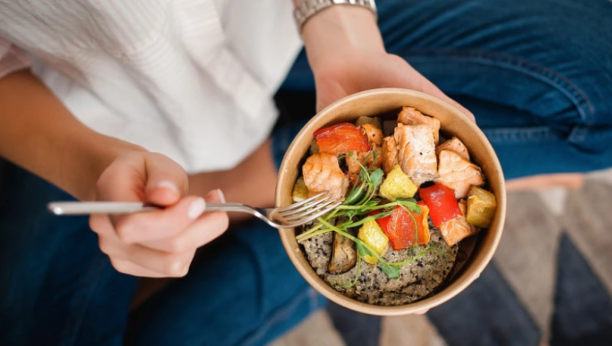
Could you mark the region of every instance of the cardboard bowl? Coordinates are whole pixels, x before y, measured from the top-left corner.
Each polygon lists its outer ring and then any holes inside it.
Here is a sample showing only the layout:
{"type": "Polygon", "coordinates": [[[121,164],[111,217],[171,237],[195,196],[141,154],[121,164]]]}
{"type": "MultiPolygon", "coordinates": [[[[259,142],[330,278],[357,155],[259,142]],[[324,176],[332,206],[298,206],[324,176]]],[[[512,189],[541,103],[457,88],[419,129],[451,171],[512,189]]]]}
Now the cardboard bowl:
{"type": "Polygon", "coordinates": [[[442,289],[429,297],[416,302],[400,306],[378,306],[357,301],[338,292],[321,279],[311,267],[301,247],[295,239],[296,229],[284,229],[279,231],[282,242],[292,262],[303,277],[319,292],[332,301],[346,308],[363,313],[384,316],[393,316],[409,314],[436,307],[452,298],[464,290],[480,275],[494,255],[502,235],[506,212],[506,194],[503,173],[498,159],[490,143],[475,123],[453,106],[432,96],[420,92],[401,89],[375,89],[355,94],[342,99],[327,107],[310,120],[295,138],[286,153],[280,168],[275,197],[276,207],[283,207],[292,204],[292,190],[295,182],[299,175],[304,158],[314,137],[312,133],[321,128],[343,122],[353,122],[360,116],[379,116],[396,119],[401,106],[411,106],[425,114],[439,119],[441,123],[441,135],[447,138],[455,136],[462,140],[468,149],[473,162],[477,163],[482,169],[490,189],[496,196],[498,206],[490,227],[480,232],[478,236],[465,239],[461,243],[455,268],[449,275],[442,289]]]}

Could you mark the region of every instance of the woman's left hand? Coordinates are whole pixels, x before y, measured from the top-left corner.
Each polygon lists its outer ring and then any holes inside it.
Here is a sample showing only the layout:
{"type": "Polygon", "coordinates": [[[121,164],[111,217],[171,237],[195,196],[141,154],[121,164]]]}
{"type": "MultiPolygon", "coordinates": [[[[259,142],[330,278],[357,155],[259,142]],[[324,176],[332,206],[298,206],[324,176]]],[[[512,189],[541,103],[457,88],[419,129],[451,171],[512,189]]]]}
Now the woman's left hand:
{"type": "Polygon", "coordinates": [[[314,73],[317,93],[317,111],[344,97],[357,92],[377,88],[402,88],[423,92],[449,102],[474,120],[472,113],[447,96],[431,82],[419,73],[402,58],[386,52],[382,39],[373,15],[366,9],[349,6],[335,6],[317,14],[304,25],[303,35],[309,62],[314,73]]]}

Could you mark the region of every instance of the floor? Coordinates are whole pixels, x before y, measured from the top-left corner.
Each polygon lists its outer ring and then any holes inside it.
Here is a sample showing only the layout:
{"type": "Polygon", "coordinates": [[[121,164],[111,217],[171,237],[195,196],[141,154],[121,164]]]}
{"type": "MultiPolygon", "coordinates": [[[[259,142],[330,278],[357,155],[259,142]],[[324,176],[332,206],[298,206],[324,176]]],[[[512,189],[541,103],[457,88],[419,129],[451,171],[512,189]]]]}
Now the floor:
{"type": "MultiPolygon", "coordinates": [[[[600,343],[612,345],[610,339],[588,342],[582,337],[581,342],[571,342],[572,334],[585,335],[601,329],[611,330],[612,324],[612,305],[610,298],[612,291],[612,181],[612,170],[589,175],[583,188],[578,191],[552,190],[544,192],[518,192],[509,194],[508,218],[503,237],[492,265],[487,268],[489,275],[482,275],[471,292],[466,291],[453,300],[427,314],[383,319],[379,342],[379,346],[499,345],[570,345],[574,344],[593,345],[600,343]],[[459,306],[474,306],[453,323],[452,311],[459,306]],[[470,332],[470,322],[463,321],[471,319],[476,328],[480,325],[488,326],[477,333],[470,332]],[[579,280],[586,288],[576,288],[571,284],[579,280]],[[504,299],[494,299],[485,305],[487,295],[504,299]],[[566,333],[564,342],[554,335],[566,333]],[[580,318],[581,314],[586,314],[587,318],[580,318]],[[514,299],[515,303],[506,303],[514,299]]],[[[345,345],[343,338],[335,329],[329,316],[325,311],[319,311],[292,331],[269,346],[306,346],[313,345],[336,346],[345,345]]]]}

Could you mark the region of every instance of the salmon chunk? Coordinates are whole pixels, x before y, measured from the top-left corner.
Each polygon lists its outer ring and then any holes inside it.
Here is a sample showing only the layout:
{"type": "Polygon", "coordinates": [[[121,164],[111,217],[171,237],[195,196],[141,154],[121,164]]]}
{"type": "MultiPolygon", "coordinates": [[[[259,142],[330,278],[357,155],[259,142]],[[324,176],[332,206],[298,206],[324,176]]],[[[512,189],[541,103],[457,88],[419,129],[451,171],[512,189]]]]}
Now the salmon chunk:
{"type": "Polygon", "coordinates": [[[456,136],[451,139],[446,141],[442,144],[436,148],[436,153],[438,156],[440,152],[444,150],[452,151],[456,153],[465,160],[470,161],[469,153],[465,145],[456,136]]]}
{"type": "Polygon", "coordinates": [[[440,231],[442,235],[448,246],[452,246],[467,237],[478,233],[478,228],[468,223],[465,216],[466,212],[466,200],[459,201],[459,207],[462,211],[463,215],[456,218],[452,220],[446,222],[440,225],[440,231]]]}
{"type": "Polygon", "coordinates": [[[382,166],[383,160],[382,154],[380,148],[376,148],[371,151],[365,152],[352,152],[346,155],[346,162],[348,169],[350,183],[353,184],[356,182],[360,172],[361,172],[361,165],[369,169],[376,169],[382,166]]]}
{"type": "Polygon", "coordinates": [[[439,144],[439,138],[440,122],[438,119],[424,115],[419,111],[412,107],[403,107],[401,111],[398,116],[398,122],[407,125],[426,125],[430,127],[433,135],[435,145],[439,144]]]}
{"type": "Polygon", "coordinates": [[[397,157],[398,151],[395,139],[392,135],[384,138],[382,146],[382,167],[385,174],[389,173],[397,163],[397,157]]]}
{"type": "Polygon", "coordinates": [[[462,199],[467,197],[469,190],[472,185],[476,186],[480,186],[484,185],[484,177],[481,170],[478,166],[463,158],[454,151],[442,150],[439,155],[439,164],[438,173],[440,177],[438,181],[451,188],[454,189],[455,197],[458,199],[462,199]]]}
{"type": "Polygon", "coordinates": [[[371,124],[363,124],[362,127],[365,131],[366,134],[368,138],[369,143],[373,145],[375,147],[380,147],[382,143],[383,139],[383,135],[382,130],[375,126],[371,124]]]}
{"type": "Polygon", "coordinates": [[[433,134],[430,127],[426,125],[418,125],[410,126],[399,123],[395,130],[395,139],[398,149],[398,162],[403,172],[407,174],[414,183],[418,186],[424,182],[434,180],[438,178],[437,169],[437,164],[433,134]]]}
{"type": "Polygon", "coordinates": [[[310,156],[302,167],[304,180],[309,192],[309,197],[326,191],[329,192],[332,197],[338,199],[344,199],[348,186],[348,178],[340,169],[338,160],[335,155],[326,153],[321,153],[310,156]]]}

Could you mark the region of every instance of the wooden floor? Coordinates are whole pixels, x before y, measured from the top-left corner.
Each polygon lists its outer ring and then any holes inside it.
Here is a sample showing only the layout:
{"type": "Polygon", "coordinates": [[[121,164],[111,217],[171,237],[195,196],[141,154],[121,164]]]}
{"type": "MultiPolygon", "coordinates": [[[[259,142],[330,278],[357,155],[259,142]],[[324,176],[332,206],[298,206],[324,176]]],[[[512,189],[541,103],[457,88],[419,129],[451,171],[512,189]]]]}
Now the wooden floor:
{"type": "MultiPolygon", "coordinates": [[[[529,311],[532,317],[543,332],[542,340],[548,340],[553,303],[554,280],[556,272],[556,252],[561,231],[567,232],[577,247],[584,255],[609,292],[612,293],[612,201],[612,170],[589,175],[583,189],[576,191],[554,190],[543,192],[522,192],[509,194],[508,217],[503,237],[495,258],[500,269],[529,311]]],[[[380,341],[380,346],[437,346],[446,344],[429,321],[426,316],[413,315],[401,317],[383,319],[383,329],[380,341]]],[[[307,346],[311,345],[334,346],[342,346],[343,342],[323,310],[312,316],[301,325],[275,342],[270,346],[307,346]]]]}

